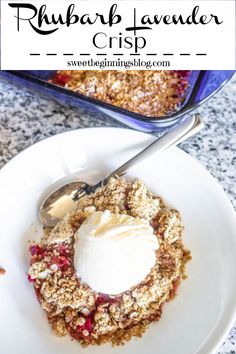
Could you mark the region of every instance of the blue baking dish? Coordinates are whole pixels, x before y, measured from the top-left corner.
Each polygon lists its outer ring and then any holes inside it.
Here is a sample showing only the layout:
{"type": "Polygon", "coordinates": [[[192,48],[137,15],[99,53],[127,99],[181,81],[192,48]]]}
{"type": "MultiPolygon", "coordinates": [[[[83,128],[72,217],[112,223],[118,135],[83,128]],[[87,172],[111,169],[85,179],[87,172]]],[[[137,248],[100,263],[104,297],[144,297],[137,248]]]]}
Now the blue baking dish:
{"type": "Polygon", "coordinates": [[[207,71],[192,71],[189,80],[189,86],[185,96],[178,110],[170,116],[160,117],[148,117],[86,96],[48,82],[51,78],[55,75],[56,71],[0,71],[1,78],[7,79],[13,83],[24,86],[41,94],[47,97],[53,98],[60,103],[77,107],[82,106],[89,110],[94,110],[102,112],[114,119],[119,121],[126,125],[135,129],[147,132],[152,132],[165,129],[175,124],[186,114],[192,111],[203,103],[220,89],[232,76],[235,71],[223,71],[209,70],[207,71]]]}

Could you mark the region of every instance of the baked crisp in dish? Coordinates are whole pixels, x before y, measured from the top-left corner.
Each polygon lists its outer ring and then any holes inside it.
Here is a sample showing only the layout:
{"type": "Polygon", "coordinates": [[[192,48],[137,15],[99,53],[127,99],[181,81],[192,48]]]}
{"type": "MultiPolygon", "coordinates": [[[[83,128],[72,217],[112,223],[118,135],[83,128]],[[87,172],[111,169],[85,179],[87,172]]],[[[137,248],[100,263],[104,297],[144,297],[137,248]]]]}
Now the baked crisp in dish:
{"type": "Polygon", "coordinates": [[[175,71],[171,70],[167,71],[129,70],[75,70],[71,71],[58,71],[51,81],[66,88],[89,97],[123,108],[127,110],[141,114],[147,117],[160,117],[167,116],[177,111],[185,97],[189,83],[189,78],[191,71],[175,71]]]}
{"type": "MultiPolygon", "coordinates": [[[[33,283],[36,294],[42,308],[47,313],[48,319],[55,333],[59,336],[63,336],[68,333],[84,346],[91,344],[101,344],[109,341],[114,345],[120,345],[134,337],[141,337],[151,322],[158,321],[161,316],[164,304],[173,298],[181,281],[185,276],[185,264],[190,258],[190,252],[184,248],[182,237],[183,228],[179,212],[166,206],[162,199],[153,195],[139,179],[133,182],[128,181],[123,178],[111,178],[107,185],[99,189],[93,194],[82,198],[78,203],[77,211],[67,216],[52,229],[45,231],[40,243],[31,245],[31,264],[28,277],[29,281],[33,283]],[[127,216],[133,230],[132,219],[138,224],[153,229],[153,235],[159,245],[155,253],[154,265],[143,280],[120,294],[105,294],[94,290],[78,276],[75,267],[75,245],[78,231],[87,225],[91,214],[94,215],[127,216]]],[[[111,235],[100,228],[99,232],[103,232],[103,243],[107,240],[111,235]]],[[[118,227],[115,232],[123,230],[118,227]]],[[[105,252],[101,257],[106,258],[105,252]]],[[[99,235],[94,233],[93,237],[99,235]]]]}

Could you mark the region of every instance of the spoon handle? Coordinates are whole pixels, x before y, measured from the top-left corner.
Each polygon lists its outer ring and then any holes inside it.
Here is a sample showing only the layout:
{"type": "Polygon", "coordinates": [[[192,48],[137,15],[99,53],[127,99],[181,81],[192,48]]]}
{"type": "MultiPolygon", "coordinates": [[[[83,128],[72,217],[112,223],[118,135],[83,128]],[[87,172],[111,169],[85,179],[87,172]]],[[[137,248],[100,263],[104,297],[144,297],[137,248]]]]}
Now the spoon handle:
{"type": "Polygon", "coordinates": [[[176,126],[175,126],[165,134],[153,142],[136,155],[115,170],[101,181],[94,186],[91,186],[92,190],[90,192],[94,191],[99,187],[106,184],[111,177],[119,176],[119,177],[123,176],[135,166],[139,164],[154,153],[161,152],[172,146],[174,146],[182,142],[202,129],[204,125],[201,119],[199,114],[196,114],[185,120],[176,126]]]}

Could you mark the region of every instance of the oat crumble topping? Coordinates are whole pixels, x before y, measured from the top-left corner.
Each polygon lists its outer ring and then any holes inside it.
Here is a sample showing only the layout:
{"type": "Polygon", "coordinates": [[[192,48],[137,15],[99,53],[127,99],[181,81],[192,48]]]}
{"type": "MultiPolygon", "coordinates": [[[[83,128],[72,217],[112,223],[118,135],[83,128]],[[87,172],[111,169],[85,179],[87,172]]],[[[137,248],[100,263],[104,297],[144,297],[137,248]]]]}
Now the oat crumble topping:
{"type": "Polygon", "coordinates": [[[67,216],[53,229],[44,235],[40,244],[31,244],[30,251],[32,255],[28,278],[33,283],[37,297],[42,307],[46,312],[53,331],[59,336],[63,336],[68,333],[84,346],[91,344],[101,344],[109,341],[114,345],[120,345],[134,337],[141,337],[150,324],[160,319],[164,303],[172,299],[175,295],[180,282],[185,276],[185,264],[190,258],[190,252],[184,249],[182,238],[182,232],[183,228],[179,212],[166,206],[162,199],[151,194],[140,180],[133,182],[127,181],[123,178],[111,178],[107,185],[99,189],[93,194],[82,198],[78,203],[77,211],[67,216]],[[138,218],[142,218],[149,221],[159,242],[160,246],[156,253],[156,263],[151,271],[143,281],[125,292],[115,296],[104,295],[96,292],[77,278],[73,264],[73,245],[74,235],[87,216],[94,210],[109,210],[114,213],[125,213],[138,218]]]}
{"type": "Polygon", "coordinates": [[[128,70],[77,70],[69,71],[63,70],[58,72],[51,81],[66,88],[90,97],[143,115],[147,117],[162,117],[170,115],[178,110],[186,94],[189,82],[190,71],[176,71],[128,70]]]}

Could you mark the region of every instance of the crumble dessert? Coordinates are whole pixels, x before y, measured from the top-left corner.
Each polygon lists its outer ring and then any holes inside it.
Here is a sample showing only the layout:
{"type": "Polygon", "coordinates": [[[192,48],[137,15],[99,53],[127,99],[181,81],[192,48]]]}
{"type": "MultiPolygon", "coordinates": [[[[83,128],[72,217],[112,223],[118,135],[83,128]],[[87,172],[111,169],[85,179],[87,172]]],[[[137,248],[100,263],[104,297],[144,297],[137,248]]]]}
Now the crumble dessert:
{"type": "MultiPolygon", "coordinates": [[[[184,248],[182,237],[183,228],[179,212],[166,206],[161,198],[153,195],[139,179],[133,182],[128,181],[123,178],[111,178],[108,183],[93,194],[84,197],[78,201],[78,207],[76,211],[68,215],[52,229],[46,229],[39,244],[30,245],[31,263],[28,274],[29,281],[33,283],[36,294],[42,308],[46,313],[53,330],[59,337],[69,334],[84,346],[109,342],[116,346],[122,344],[134,337],[141,337],[151,322],[159,321],[162,313],[163,305],[174,297],[181,280],[185,278],[185,264],[190,258],[190,252],[184,248]],[[119,276],[112,280],[111,284],[107,284],[106,276],[110,276],[120,259],[113,259],[110,269],[103,268],[103,273],[99,274],[98,269],[105,264],[103,259],[107,260],[109,265],[109,255],[106,251],[112,250],[112,257],[119,254],[118,246],[135,248],[129,263],[131,267],[137,264],[137,273],[140,269],[134,254],[141,255],[138,251],[139,243],[142,248],[148,248],[148,254],[154,254],[154,264],[150,263],[148,273],[138,284],[133,284],[127,289],[132,280],[129,276],[124,284],[119,276]],[[103,286],[102,280],[114,294],[103,293],[93,288],[83,280],[87,275],[87,283],[97,278],[94,287],[103,286]],[[101,241],[100,246],[105,245],[106,239],[108,245],[103,253],[99,256],[97,243],[101,241]],[[125,290],[119,293],[120,288],[116,286],[114,279],[119,285],[126,286],[125,290]],[[85,268],[78,266],[79,257],[82,257],[85,268]],[[95,253],[95,260],[97,264],[91,262],[90,252],[95,253]],[[77,245],[78,240],[87,242],[89,247],[82,245],[77,245]],[[78,252],[78,247],[82,247],[83,252],[78,252]],[[77,274],[81,272],[82,278],[77,274]],[[94,274],[90,273],[94,268],[94,274]],[[91,225],[97,226],[92,229],[91,225]]],[[[126,266],[128,272],[129,262],[126,266]]],[[[121,272],[126,270],[121,267],[121,272]]]]}
{"type": "Polygon", "coordinates": [[[51,82],[65,87],[66,88],[90,97],[143,115],[147,117],[162,117],[170,115],[178,110],[185,97],[189,83],[189,78],[191,71],[162,71],[134,70],[77,70],[69,71],[63,70],[57,72],[51,82]]]}

